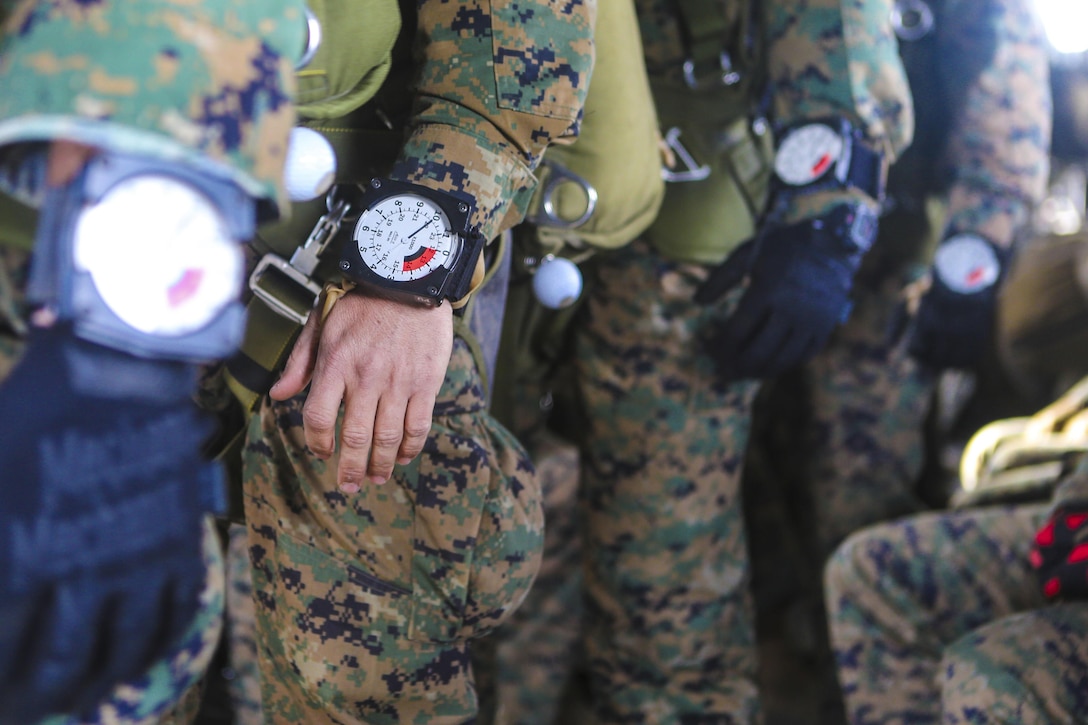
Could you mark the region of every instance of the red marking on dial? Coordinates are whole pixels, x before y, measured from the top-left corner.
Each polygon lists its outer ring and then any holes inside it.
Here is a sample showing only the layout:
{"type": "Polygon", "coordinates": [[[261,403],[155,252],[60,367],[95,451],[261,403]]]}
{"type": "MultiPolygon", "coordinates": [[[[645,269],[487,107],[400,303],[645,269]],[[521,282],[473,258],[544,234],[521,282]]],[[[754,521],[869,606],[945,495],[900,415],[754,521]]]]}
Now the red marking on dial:
{"type": "Polygon", "coordinates": [[[830,154],[824,154],[814,165],[812,168],[812,173],[814,178],[822,175],[830,165],[832,161],[832,158],[830,154]]]}
{"type": "Polygon", "coordinates": [[[985,267],[976,267],[968,273],[965,280],[968,286],[975,286],[983,281],[986,271],[985,267]]]}
{"type": "Polygon", "coordinates": [[[436,249],[424,247],[412,256],[404,259],[402,269],[406,272],[414,271],[423,267],[436,255],[436,249]]]}
{"type": "Polygon", "coordinates": [[[168,304],[172,307],[177,307],[183,304],[196,294],[201,284],[205,271],[201,269],[191,268],[184,271],[175,283],[167,289],[167,296],[168,304]]]}

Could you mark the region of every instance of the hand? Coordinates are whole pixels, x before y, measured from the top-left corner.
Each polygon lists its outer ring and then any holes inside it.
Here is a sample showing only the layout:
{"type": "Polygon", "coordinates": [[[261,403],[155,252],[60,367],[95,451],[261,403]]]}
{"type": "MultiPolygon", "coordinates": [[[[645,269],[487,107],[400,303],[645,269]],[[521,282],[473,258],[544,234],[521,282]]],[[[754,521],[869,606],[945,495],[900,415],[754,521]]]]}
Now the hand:
{"type": "Polygon", "coordinates": [[[189,398],[196,371],[184,364],[145,360],[76,339],[67,323],[31,332],[23,358],[0,387],[0,468],[4,473],[4,504],[0,508],[0,722],[37,722],[50,713],[76,714],[93,708],[116,684],[139,677],[156,660],[167,656],[196,614],[205,573],[201,549],[203,512],[220,509],[224,498],[218,466],[204,460],[200,447],[213,426],[199,415],[189,398]]]}
{"type": "Polygon", "coordinates": [[[908,353],[917,360],[935,370],[972,367],[989,348],[992,339],[997,300],[997,286],[1002,275],[1003,255],[993,244],[975,235],[954,235],[941,244],[936,255],[928,289],[921,297],[916,315],[908,328],[908,353]]]}
{"type": "Polygon", "coordinates": [[[825,345],[833,330],[847,317],[851,308],[850,293],[857,270],[876,233],[876,214],[862,204],[843,204],[823,216],[795,224],[771,228],[739,247],[722,265],[715,269],[697,292],[695,300],[703,304],[714,302],[748,275],[749,283],[732,315],[708,335],[708,349],[716,361],[723,380],[772,377],[810,358],[825,345]]]}
{"type": "Polygon", "coordinates": [[[1050,599],[1084,598],[1088,593],[1088,504],[1076,505],[1064,505],[1053,512],[1046,523],[1036,534],[1030,556],[1030,562],[1036,570],[1044,596],[1050,599]]]}
{"type": "Polygon", "coordinates": [[[311,385],[302,413],[307,445],[318,458],[329,458],[336,450],[335,430],[341,403],[345,406],[339,442],[338,486],[347,493],[358,491],[365,478],[381,484],[391,476],[394,463],[408,463],[420,453],[429,432],[434,405],[448,367],[453,345],[452,305],[425,307],[354,292],[343,295],[323,322],[313,313],[295,344],[283,374],[270,391],[272,399],[287,400],[311,385]]]}

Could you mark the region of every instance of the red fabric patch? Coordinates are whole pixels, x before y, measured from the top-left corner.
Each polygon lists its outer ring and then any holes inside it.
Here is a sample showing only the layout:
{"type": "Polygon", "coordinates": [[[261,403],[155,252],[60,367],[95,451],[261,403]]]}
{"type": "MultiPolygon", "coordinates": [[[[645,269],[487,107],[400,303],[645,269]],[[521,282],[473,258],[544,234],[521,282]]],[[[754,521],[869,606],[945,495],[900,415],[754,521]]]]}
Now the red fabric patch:
{"type": "Polygon", "coordinates": [[[1067,559],[1068,563],[1076,563],[1088,559],[1088,543],[1084,543],[1076,546],[1070,553],[1067,559]]]}
{"type": "Polygon", "coordinates": [[[1065,524],[1070,530],[1074,530],[1080,527],[1088,517],[1088,513],[1077,513],[1075,514],[1070,514],[1065,517],[1065,524]]]}
{"type": "Polygon", "coordinates": [[[1049,598],[1054,598],[1060,593],[1061,587],[1060,581],[1056,578],[1052,578],[1044,584],[1043,591],[1044,595],[1049,598]]]}
{"type": "Polygon", "coordinates": [[[1043,563],[1043,558],[1040,552],[1035,549],[1031,549],[1029,556],[1029,561],[1032,567],[1037,569],[1041,567],[1043,563]]]}
{"type": "Polygon", "coordinates": [[[1035,537],[1035,542],[1041,546],[1049,546],[1053,544],[1054,540],[1054,525],[1052,521],[1048,521],[1037,533],[1035,537]]]}

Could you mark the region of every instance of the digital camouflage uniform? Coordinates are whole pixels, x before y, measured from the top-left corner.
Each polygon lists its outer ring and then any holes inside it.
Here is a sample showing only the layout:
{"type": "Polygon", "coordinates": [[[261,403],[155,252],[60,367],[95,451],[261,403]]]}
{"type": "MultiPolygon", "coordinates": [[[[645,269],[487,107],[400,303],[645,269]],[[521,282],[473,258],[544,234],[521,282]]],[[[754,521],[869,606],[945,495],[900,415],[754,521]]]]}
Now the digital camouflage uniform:
{"type": "MultiPolygon", "coordinates": [[[[1048,605],[1028,556],[1033,542],[1048,513],[1046,504],[925,514],[865,529],[849,537],[832,557],[825,574],[825,590],[831,634],[850,723],[1081,723],[1088,714],[1088,604],[1078,600],[1048,605]]],[[[1054,503],[1086,500],[1088,478],[1083,466],[1059,486],[1054,503]]]]}
{"type": "MultiPolygon", "coordinates": [[[[853,312],[825,349],[802,368],[767,386],[760,398],[759,471],[751,480],[753,522],[782,515],[774,531],[756,529],[755,548],[764,607],[782,606],[795,654],[822,657],[828,668],[819,586],[823,562],[845,536],[865,525],[924,510],[932,501],[918,486],[925,459],[925,425],[938,375],[909,357],[904,340],[893,340],[890,333],[907,285],[921,276],[939,240],[950,233],[975,232],[1008,249],[1020,234],[1046,187],[1051,124],[1046,41],[1029,0],[931,1],[934,27],[919,40],[900,39],[901,52],[915,98],[917,126],[911,146],[890,171],[886,209],[877,240],[859,272],[853,312]],[[780,558],[792,550],[778,540],[794,536],[792,560],[780,558]],[[794,596],[795,606],[782,605],[783,587],[794,596]]],[[[825,683],[829,703],[838,698],[830,676],[825,683]]]]}
{"type": "MultiPolygon", "coordinates": [[[[290,99],[292,70],[307,29],[302,3],[289,0],[256,4],[235,0],[212,0],[183,4],[125,0],[33,2],[0,2],[7,31],[31,42],[39,26],[72,38],[72,43],[7,53],[4,78],[15,78],[21,93],[6,93],[0,104],[0,143],[44,142],[61,137],[110,151],[168,160],[217,178],[226,178],[263,203],[263,218],[273,219],[287,199],[282,178],[287,136],[295,117],[290,99]],[[31,95],[33,112],[27,112],[23,93],[31,95]]],[[[117,685],[96,711],[77,716],[54,716],[45,721],[50,725],[85,723],[194,723],[202,694],[201,682],[219,642],[224,606],[224,562],[218,537],[210,519],[206,519],[200,543],[206,572],[197,612],[183,636],[171,646],[168,656],[150,666],[141,677],[117,685]]],[[[0,248],[0,378],[7,376],[24,347],[27,328],[23,297],[34,216],[5,196],[0,248]]],[[[4,156],[4,189],[38,205],[42,178],[35,163],[20,166],[22,151],[16,150],[12,164],[4,156]]]]}
{"type": "MultiPolygon", "coordinates": [[[[325,462],[311,455],[305,445],[301,413],[305,395],[282,403],[266,399],[251,423],[243,456],[246,525],[249,531],[264,717],[278,721],[458,723],[472,720],[478,710],[468,657],[468,641],[496,627],[519,605],[538,570],[543,531],[539,488],[531,462],[520,444],[486,413],[486,388],[473,353],[474,337],[457,323],[452,357],[435,408],[431,430],[421,455],[407,465],[397,465],[391,481],[347,496],[336,488],[336,455],[325,462]]],[[[489,240],[522,218],[534,184],[533,172],[547,143],[574,135],[591,66],[594,2],[443,2],[427,0],[403,17],[405,38],[413,38],[422,64],[415,69],[416,103],[391,177],[472,195],[479,206],[474,220],[489,240]]],[[[402,55],[395,58],[390,77],[395,78],[402,55]]]]}
{"type": "MultiPolygon", "coordinates": [[[[759,716],[753,619],[748,588],[748,560],[739,486],[756,382],[719,383],[699,335],[710,323],[728,317],[738,295],[717,306],[699,306],[691,297],[708,272],[730,249],[693,261],[684,259],[684,230],[657,230],[625,249],[596,257],[587,285],[589,292],[575,333],[577,389],[587,423],[580,435],[584,459],[581,500],[587,628],[584,644],[596,719],[602,722],[750,722],[759,716]]],[[[911,104],[888,22],[890,6],[882,2],[859,4],[822,0],[758,4],[765,64],[742,68],[744,96],[733,99],[734,114],[709,131],[726,148],[737,133],[762,136],[767,128],[747,123],[758,114],[763,78],[768,82],[775,124],[832,116],[846,117],[892,160],[911,136],[911,104]]],[[[685,53],[674,2],[638,0],[637,5],[647,63],[663,127],[684,122],[688,89],[679,76],[685,53]]],[[[853,192],[825,192],[798,200],[785,214],[790,221],[819,214],[853,192]]],[[[728,236],[752,221],[740,210],[715,233],[728,236]]],[[[746,38],[736,3],[725,9],[736,21],[726,35],[746,38]]],[[[757,157],[742,173],[757,175],[766,170],[757,157]]],[[[668,188],[661,212],[669,213],[675,184],[668,188]]]]}
{"type": "Polygon", "coordinates": [[[825,558],[847,534],[865,525],[922,509],[914,489],[923,463],[923,425],[936,376],[907,357],[905,345],[888,348],[889,329],[903,289],[930,259],[934,242],[950,233],[976,232],[1008,249],[1028,221],[1032,207],[1042,199],[1048,175],[1051,119],[1046,41],[1030,0],[934,1],[935,24],[930,37],[901,42],[905,68],[917,97],[927,99],[916,104],[918,127],[911,147],[891,171],[889,182],[890,213],[882,220],[881,233],[860,274],[855,311],[828,347],[804,368],[809,417],[805,443],[807,495],[819,550],[825,558]],[[927,228],[926,201],[939,189],[945,209],[932,230],[927,228]]]}

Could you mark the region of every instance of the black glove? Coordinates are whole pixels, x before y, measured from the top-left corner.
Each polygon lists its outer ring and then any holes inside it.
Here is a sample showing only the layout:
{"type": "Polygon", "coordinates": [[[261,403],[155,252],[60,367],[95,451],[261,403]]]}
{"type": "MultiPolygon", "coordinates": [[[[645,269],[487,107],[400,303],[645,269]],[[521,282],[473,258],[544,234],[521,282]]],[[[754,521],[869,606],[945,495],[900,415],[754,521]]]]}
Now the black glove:
{"type": "Polygon", "coordinates": [[[195,616],[205,576],[201,548],[202,512],[222,509],[222,481],[218,466],[204,461],[199,453],[211,423],[200,416],[189,397],[195,377],[192,364],[146,360],[79,340],[66,324],[32,332],[24,357],[0,387],[0,468],[4,493],[0,513],[0,723],[33,723],[52,713],[86,714],[118,683],[141,675],[150,663],[163,656],[195,616]]]}
{"type": "Polygon", "coordinates": [[[921,363],[938,370],[949,368],[971,368],[989,348],[993,337],[998,285],[1004,266],[1004,253],[990,242],[975,235],[956,235],[943,242],[938,249],[932,273],[932,285],[922,297],[916,316],[909,328],[908,353],[921,363]]]}
{"type": "Polygon", "coordinates": [[[695,294],[697,303],[711,304],[749,275],[750,281],[733,315],[708,333],[707,346],[724,380],[772,377],[809,359],[825,345],[832,332],[850,314],[853,280],[864,254],[877,236],[877,214],[861,203],[839,205],[823,216],[790,225],[773,227],[739,247],[723,264],[714,270],[695,294]]]}

